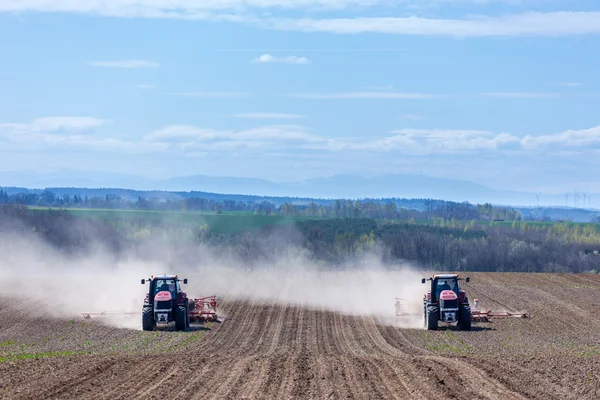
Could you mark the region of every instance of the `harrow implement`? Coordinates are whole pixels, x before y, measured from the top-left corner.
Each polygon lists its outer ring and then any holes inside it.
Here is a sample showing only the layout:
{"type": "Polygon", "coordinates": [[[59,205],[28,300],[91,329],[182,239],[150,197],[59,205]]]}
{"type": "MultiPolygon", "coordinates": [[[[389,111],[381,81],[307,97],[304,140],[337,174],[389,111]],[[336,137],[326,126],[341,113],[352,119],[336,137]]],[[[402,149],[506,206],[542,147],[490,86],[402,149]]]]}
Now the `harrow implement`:
{"type": "Polygon", "coordinates": [[[81,313],[84,319],[91,319],[92,316],[96,317],[100,317],[117,316],[117,315],[126,317],[127,318],[135,316],[133,315],[137,315],[141,314],[138,312],[116,311],[105,311],[101,312],[94,312],[96,313],[85,312],[81,313]]]}
{"type": "Polygon", "coordinates": [[[395,313],[396,317],[400,317],[419,316],[421,315],[420,306],[418,303],[410,303],[404,298],[395,297],[395,313]]]}
{"type": "Polygon", "coordinates": [[[474,299],[474,308],[471,312],[471,320],[477,322],[488,322],[492,318],[531,318],[530,313],[526,311],[524,312],[497,311],[488,310],[484,311],[479,310],[478,301],[477,299],[474,299]]]}
{"type": "MultiPolygon", "coordinates": [[[[213,322],[218,320],[216,296],[210,296],[206,297],[189,299],[188,307],[189,311],[189,320],[200,322],[213,321],[213,322]]],[[[104,318],[120,316],[127,318],[135,316],[140,316],[142,312],[134,311],[127,311],[123,310],[121,311],[84,312],[80,313],[84,319],[99,318],[104,318]]]]}
{"type": "Polygon", "coordinates": [[[216,296],[213,296],[191,299],[189,306],[189,315],[191,321],[217,321],[218,317],[216,307],[216,296]]]}

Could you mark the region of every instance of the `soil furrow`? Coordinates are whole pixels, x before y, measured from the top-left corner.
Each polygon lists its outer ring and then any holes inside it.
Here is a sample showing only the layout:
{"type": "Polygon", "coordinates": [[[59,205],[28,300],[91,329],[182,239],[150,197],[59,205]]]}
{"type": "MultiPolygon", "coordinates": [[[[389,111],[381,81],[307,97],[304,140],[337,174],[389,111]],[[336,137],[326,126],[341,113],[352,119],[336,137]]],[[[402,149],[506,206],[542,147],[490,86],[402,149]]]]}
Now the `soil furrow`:
{"type": "Polygon", "coordinates": [[[24,313],[22,303],[0,298],[0,397],[8,399],[118,399],[211,398],[286,399],[299,398],[332,399],[410,399],[447,398],[500,399],[594,399],[600,397],[600,334],[595,331],[600,326],[598,293],[600,277],[556,274],[496,274],[474,273],[467,291],[485,303],[516,310],[527,308],[533,315],[532,319],[493,320],[485,324],[475,324],[469,333],[442,325],[438,331],[402,328],[386,325],[386,316],[348,316],[333,310],[229,298],[221,299],[219,304],[226,318],[220,323],[193,326],[188,332],[165,331],[151,332],[121,328],[100,322],[47,317],[40,312],[24,313]],[[92,354],[72,354],[83,350],[92,354]]]}

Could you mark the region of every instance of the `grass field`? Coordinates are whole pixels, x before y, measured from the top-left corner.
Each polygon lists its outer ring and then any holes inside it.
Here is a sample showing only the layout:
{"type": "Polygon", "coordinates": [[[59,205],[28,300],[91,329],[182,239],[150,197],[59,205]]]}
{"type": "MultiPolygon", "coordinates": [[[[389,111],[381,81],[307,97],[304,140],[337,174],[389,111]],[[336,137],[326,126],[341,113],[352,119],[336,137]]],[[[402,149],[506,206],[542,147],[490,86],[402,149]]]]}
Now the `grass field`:
{"type": "MultiPolygon", "coordinates": [[[[279,215],[256,215],[250,212],[236,211],[217,214],[213,212],[201,211],[124,210],[120,209],[72,208],[58,208],[32,206],[28,208],[33,211],[58,210],[64,210],[75,216],[112,220],[123,220],[138,219],[163,221],[167,223],[189,224],[195,226],[206,226],[209,231],[219,234],[234,233],[257,229],[266,225],[281,225],[292,224],[296,221],[324,218],[303,216],[295,217],[286,217],[279,215]]],[[[600,224],[588,223],[529,221],[518,221],[458,220],[452,221],[446,220],[441,223],[439,218],[428,220],[414,220],[410,222],[420,225],[433,225],[462,228],[466,225],[473,224],[472,228],[476,229],[481,226],[496,226],[502,228],[521,227],[525,226],[529,228],[544,227],[561,224],[571,226],[592,226],[596,231],[600,231],[600,224]]],[[[392,221],[381,219],[375,219],[380,222],[405,224],[410,221],[404,220],[396,220],[392,221]]]]}
{"type": "MultiPolygon", "coordinates": [[[[65,208],[64,210],[75,216],[111,220],[127,219],[126,220],[134,219],[155,220],[170,223],[187,224],[195,226],[206,226],[211,232],[219,234],[235,233],[250,230],[258,229],[263,226],[268,225],[282,225],[291,224],[299,220],[303,220],[312,219],[309,217],[285,217],[278,215],[254,215],[253,213],[237,212],[224,212],[220,214],[209,212],[191,211],[187,212],[181,211],[126,210],[106,209],[65,208]]],[[[33,206],[28,208],[34,212],[44,211],[49,209],[58,210],[60,208],[37,207],[33,206]]]]}

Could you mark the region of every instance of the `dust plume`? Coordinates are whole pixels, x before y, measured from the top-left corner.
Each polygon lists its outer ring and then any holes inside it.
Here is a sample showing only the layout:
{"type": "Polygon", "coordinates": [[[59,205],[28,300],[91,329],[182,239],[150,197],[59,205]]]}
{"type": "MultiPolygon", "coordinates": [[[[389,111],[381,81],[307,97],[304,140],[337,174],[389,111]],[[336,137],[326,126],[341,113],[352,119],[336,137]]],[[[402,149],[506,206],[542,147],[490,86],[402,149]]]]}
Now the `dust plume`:
{"type": "MultiPolygon", "coordinates": [[[[189,284],[183,287],[191,298],[211,295],[323,309],[353,315],[372,316],[382,323],[418,328],[422,326],[422,317],[395,319],[395,297],[401,297],[415,304],[420,304],[424,288],[420,281],[422,275],[409,265],[386,266],[381,261],[381,255],[370,253],[337,269],[328,269],[307,260],[301,251],[287,251],[286,256],[268,265],[257,266],[252,269],[243,269],[233,254],[202,245],[181,244],[176,249],[173,241],[149,240],[144,246],[153,250],[151,260],[133,252],[116,257],[110,250],[99,245],[85,255],[67,256],[34,236],[2,234],[0,238],[0,250],[4,256],[0,260],[0,296],[27,302],[34,313],[45,313],[51,317],[69,318],[82,317],[80,313],[119,312],[140,312],[147,287],[139,282],[141,278],[148,278],[151,274],[176,273],[182,278],[189,278],[189,284]],[[176,254],[185,254],[185,263],[178,258],[176,254]]],[[[131,318],[114,318],[107,321],[120,327],[141,329],[141,319],[138,313],[131,318]]],[[[228,310],[221,308],[218,315],[226,316],[228,310]]]]}

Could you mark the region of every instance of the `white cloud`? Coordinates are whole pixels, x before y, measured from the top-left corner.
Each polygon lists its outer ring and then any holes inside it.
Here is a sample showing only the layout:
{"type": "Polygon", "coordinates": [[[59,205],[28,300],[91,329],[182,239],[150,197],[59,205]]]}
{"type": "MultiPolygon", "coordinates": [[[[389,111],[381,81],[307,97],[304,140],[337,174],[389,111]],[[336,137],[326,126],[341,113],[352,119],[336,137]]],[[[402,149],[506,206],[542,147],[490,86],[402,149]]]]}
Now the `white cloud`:
{"type": "Polygon", "coordinates": [[[279,57],[268,54],[264,54],[252,60],[251,62],[264,64],[269,63],[274,63],[295,64],[309,64],[310,62],[306,57],[290,56],[285,56],[279,57]]]}
{"type": "Polygon", "coordinates": [[[382,153],[395,153],[409,156],[413,155],[492,154],[496,156],[507,154],[535,155],[540,153],[557,155],[589,153],[600,150],[600,125],[587,129],[566,131],[538,136],[526,135],[521,137],[508,133],[496,133],[484,130],[402,129],[392,131],[390,136],[366,140],[344,137],[333,138],[310,133],[307,128],[296,125],[271,125],[242,130],[229,130],[207,129],[189,125],[171,125],[150,133],[139,139],[123,139],[98,134],[94,129],[104,124],[105,120],[88,117],[56,117],[36,119],[28,123],[0,123],[0,138],[4,152],[15,150],[29,150],[45,152],[53,148],[62,149],[74,147],[87,151],[124,151],[136,153],[151,152],[168,152],[172,154],[189,155],[234,150],[287,151],[291,154],[298,151],[382,153]]]}
{"type": "Polygon", "coordinates": [[[163,145],[146,146],[137,142],[118,139],[110,137],[102,137],[97,135],[95,129],[107,123],[109,121],[90,117],[50,117],[36,119],[28,123],[6,123],[0,124],[0,138],[6,142],[3,146],[3,150],[13,150],[11,149],[38,151],[48,151],[53,147],[63,150],[68,147],[75,147],[87,150],[102,150],[111,151],[118,150],[149,151],[158,150],[163,145]]]}
{"type": "Polygon", "coordinates": [[[527,135],[521,138],[509,133],[494,133],[489,131],[475,130],[406,129],[391,131],[394,135],[381,139],[362,142],[349,142],[335,143],[333,147],[339,149],[375,151],[396,151],[407,154],[443,154],[464,153],[485,151],[512,152],[536,152],[543,149],[554,154],[562,153],[566,148],[580,153],[600,149],[600,125],[589,129],[579,130],[570,130],[553,134],[537,136],[527,135]]]}
{"type": "Polygon", "coordinates": [[[524,147],[532,150],[554,146],[558,149],[562,149],[566,147],[582,150],[589,148],[597,150],[600,148],[600,126],[596,126],[588,129],[580,130],[570,130],[551,135],[533,136],[525,136],[521,141],[524,147]]]}
{"type": "Polygon", "coordinates": [[[477,130],[403,129],[392,131],[393,135],[381,139],[359,142],[355,141],[337,140],[328,142],[324,145],[319,144],[313,148],[329,149],[338,151],[343,150],[382,152],[392,151],[410,155],[431,154],[448,154],[469,152],[485,150],[493,150],[518,144],[519,139],[509,134],[504,133],[496,135],[490,132],[477,130]]]}
{"type": "Polygon", "coordinates": [[[234,114],[230,116],[236,118],[259,119],[300,119],[305,118],[301,115],[296,114],[280,113],[242,113],[238,114],[234,114]]]}
{"type": "Polygon", "coordinates": [[[155,62],[144,60],[135,60],[131,60],[111,61],[92,61],[87,64],[97,67],[118,68],[130,69],[143,68],[155,68],[159,67],[159,64],[155,62]]]}

